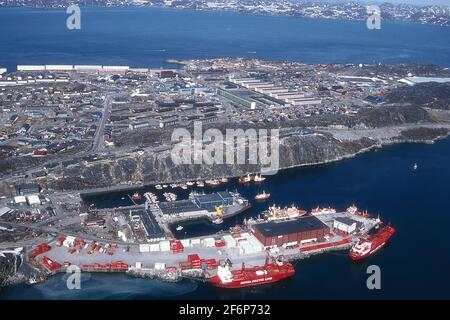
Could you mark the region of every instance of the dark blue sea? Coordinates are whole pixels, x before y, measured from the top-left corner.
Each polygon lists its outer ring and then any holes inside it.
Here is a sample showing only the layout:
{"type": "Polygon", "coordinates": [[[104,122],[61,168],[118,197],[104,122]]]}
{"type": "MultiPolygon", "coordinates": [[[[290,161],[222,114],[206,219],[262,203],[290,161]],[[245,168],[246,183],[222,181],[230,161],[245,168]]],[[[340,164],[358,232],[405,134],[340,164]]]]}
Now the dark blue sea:
{"type": "MultiPolygon", "coordinates": [[[[86,274],[82,282],[82,290],[67,290],[63,276],[56,276],[41,284],[33,286],[21,285],[7,288],[0,293],[0,299],[229,299],[302,299],[369,298],[378,299],[401,298],[450,298],[450,252],[447,239],[450,222],[449,184],[450,178],[450,140],[446,139],[431,145],[421,144],[395,145],[332,164],[287,170],[268,178],[263,184],[243,187],[231,182],[227,187],[230,191],[236,189],[249,199],[262,190],[273,194],[269,202],[257,203],[248,211],[217,226],[205,222],[189,223],[177,235],[181,237],[212,233],[229,227],[259,213],[270,204],[289,205],[294,203],[306,209],[328,205],[343,209],[354,203],[361,209],[366,209],[396,227],[397,231],[390,244],[362,263],[351,263],[346,254],[331,253],[297,262],[295,277],[271,285],[232,291],[220,289],[190,280],[169,284],[154,280],[135,279],[122,275],[86,274]],[[366,267],[374,264],[381,268],[381,290],[368,290],[366,286],[366,267]],[[414,163],[418,164],[417,171],[411,170],[414,163]]],[[[228,13],[149,9],[82,9],[82,31],[65,30],[65,12],[22,9],[0,9],[0,65],[13,67],[17,64],[124,64],[134,66],[162,66],[166,59],[180,59],[226,57],[252,57],[281,60],[295,60],[310,63],[344,62],[349,63],[371,62],[394,63],[406,62],[450,64],[450,28],[384,22],[381,31],[368,31],[363,22],[355,22],[256,16],[228,13]]],[[[88,199],[99,207],[127,204],[126,195],[119,193],[88,199]]]]}
{"type": "Polygon", "coordinates": [[[382,22],[381,30],[368,30],[365,21],[345,21],[276,16],[260,16],[227,12],[207,12],[171,9],[117,8],[81,8],[81,30],[67,30],[66,25],[67,15],[63,9],[47,10],[16,8],[2,8],[0,12],[0,65],[14,70],[17,64],[85,64],[145,66],[161,67],[167,59],[197,59],[223,57],[251,57],[274,60],[292,60],[311,63],[435,63],[450,67],[450,28],[395,22],[382,22]]]}

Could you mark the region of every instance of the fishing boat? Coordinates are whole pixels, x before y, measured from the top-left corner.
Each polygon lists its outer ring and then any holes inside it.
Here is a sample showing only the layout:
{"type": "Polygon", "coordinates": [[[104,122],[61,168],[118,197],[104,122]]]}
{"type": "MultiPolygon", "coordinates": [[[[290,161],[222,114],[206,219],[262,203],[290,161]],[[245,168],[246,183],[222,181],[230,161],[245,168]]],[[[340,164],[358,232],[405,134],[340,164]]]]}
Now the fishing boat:
{"type": "Polygon", "coordinates": [[[204,185],[205,185],[203,181],[200,180],[196,182],[196,185],[199,187],[204,187],[204,185]]]}
{"type": "Polygon", "coordinates": [[[250,175],[250,174],[245,175],[247,176],[241,177],[239,179],[239,183],[244,184],[249,183],[253,181],[253,179],[250,175]]]}
{"type": "Polygon", "coordinates": [[[255,177],[253,179],[254,182],[262,182],[266,180],[266,177],[264,177],[260,175],[255,175],[255,177]]]}
{"type": "Polygon", "coordinates": [[[265,200],[269,198],[270,198],[270,193],[266,193],[264,190],[262,193],[258,193],[255,197],[255,200],[265,200]]]}

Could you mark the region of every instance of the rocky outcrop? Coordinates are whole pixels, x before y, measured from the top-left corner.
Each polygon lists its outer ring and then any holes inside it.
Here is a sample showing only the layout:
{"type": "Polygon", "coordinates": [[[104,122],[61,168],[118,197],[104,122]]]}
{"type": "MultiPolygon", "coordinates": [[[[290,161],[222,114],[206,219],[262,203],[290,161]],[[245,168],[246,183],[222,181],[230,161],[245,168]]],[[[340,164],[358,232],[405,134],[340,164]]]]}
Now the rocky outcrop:
{"type": "Polygon", "coordinates": [[[415,86],[405,86],[396,88],[390,91],[386,96],[386,100],[391,103],[397,103],[424,106],[433,109],[450,110],[450,83],[427,82],[414,85],[415,86]]]}
{"type": "MultiPolygon", "coordinates": [[[[169,151],[156,154],[143,153],[109,161],[102,160],[98,163],[82,164],[68,168],[64,171],[64,177],[52,182],[48,187],[67,190],[74,189],[84,189],[105,187],[128,184],[132,181],[135,185],[195,179],[200,178],[204,179],[223,176],[239,176],[251,172],[261,172],[261,166],[248,164],[242,165],[232,165],[222,164],[208,165],[188,164],[178,165],[174,164],[169,151]]],[[[352,155],[377,145],[376,141],[366,138],[354,141],[340,141],[335,139],[330,135],[316,133],[305,136],[292,136],[283,139],[279,147],[279,169],[330,162],[338,160],[352,155]]]]}

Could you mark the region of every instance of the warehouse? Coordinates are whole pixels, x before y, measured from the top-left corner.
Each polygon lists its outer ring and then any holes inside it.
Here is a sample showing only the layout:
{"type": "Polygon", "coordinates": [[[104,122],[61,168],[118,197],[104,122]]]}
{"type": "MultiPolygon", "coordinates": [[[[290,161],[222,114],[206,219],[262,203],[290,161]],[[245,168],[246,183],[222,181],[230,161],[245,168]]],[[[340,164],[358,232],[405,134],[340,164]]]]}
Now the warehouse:
{"type": "Polygon", "coordinates": [[[358,222],[348,217],[337,217],[333,222],[333,228],[337,229],[338,230],[343,231],[349,234],[355,231],[358,225],[358,222]]]}
{"type": "Polygon", "coordinates": [[[300,243],[306,240],[323,241],[325,236],[329,234],[330,230],[328,226],[323,223],[317,218],[313,216],[307,216],[295,220],[280,222],[271,222],[253,225],[252,229],[253,233],[258,240],[266,247],[271,246],[281,246],[284,244],[289,244],[300,243]]]}
{"type": "Polygon", "coordinates": [[[233,199],[232,195],[228,192],[216,192],[218,193],[211,194],[201,195],[194,197],[194,200],[198,207],[204,209],[209,210],[213,210],[216,208],[214,207],[232,205],[233,203],[233,199]]]}

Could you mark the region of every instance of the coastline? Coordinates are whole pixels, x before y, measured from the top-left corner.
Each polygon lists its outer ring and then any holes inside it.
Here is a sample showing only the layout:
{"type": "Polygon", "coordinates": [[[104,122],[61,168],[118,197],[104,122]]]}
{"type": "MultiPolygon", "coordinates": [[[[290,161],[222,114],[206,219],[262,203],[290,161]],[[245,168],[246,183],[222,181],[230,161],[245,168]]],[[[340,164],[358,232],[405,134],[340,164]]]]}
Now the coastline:
{"type": "MultiPolygon", "coordinates": [[[[281,171],[298,168],[318,166],[329,164],[357,157],[357,156],[371,151],[377,149],[381,149],[385,146],[410,143],[413,144],[432,144],[437,141],[446,139],[450,137],[450,126],[449,124],[447,134],[438,136],[431,139],[422,139],[424,140],[410,139],[394,140],[394,139],[383,141],[362,149],[356,152],[347,154],[336,158],[322,161],[298,164],[281,168],[277,171],[281,171]]],[[[87,189],[73,190],[73,192],[79,192],[81,197],[101,195],[118,192],[129,191],[150,187],[160,183],[168,184],[176,182],[172,180],[170,181],[153,181],[135,185],[130,185],[106,187],[87,189]]],[[[223,177],[224,176],[204,176],[199,179],[211,179],[223,177]]],[[[235,175],[233,176],[227,176],[227,178],[239,178],[240,175],[235,175]]]]}
{"type": "MultiPolygon", "coordinates": [[[[325,20],[348,21],[355,21],[364,22],[367,18],[346,18],[330,16],[305,16],[293,14],[285,14],[278,12],[260,12],[249,10],[240,10],[237,8],[216,8],[212,7],[204,8],[174,7],[155,5],[148,6],[128,4],[128,5],[119,4],[105,5],[98,4],[92,5],[81,6],[81,8],[102,9],[157,9],[198,12],[212,12],[233,13],[241,15],[247,15],[265,17],[286,17],[307,19],[314,20],[325,20]]],[[[0,6],[0,10],[3,8],[18,8],[42,10],[65,10],[67,6],[63,5],[57,6],[39,6],[39,3],[35,6],[31,6],[24,4],[22,5],[11,5],[0,6]]],[[[450,28],[450,25],[431,23],[425,23],[417,21],[412,21],[404,19],[387,19],[383,21],[405,23],[417,25],[432,26],[437,27],[450,28]]]]}

